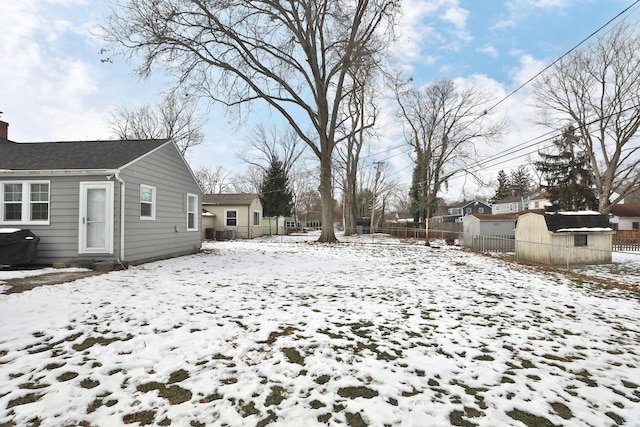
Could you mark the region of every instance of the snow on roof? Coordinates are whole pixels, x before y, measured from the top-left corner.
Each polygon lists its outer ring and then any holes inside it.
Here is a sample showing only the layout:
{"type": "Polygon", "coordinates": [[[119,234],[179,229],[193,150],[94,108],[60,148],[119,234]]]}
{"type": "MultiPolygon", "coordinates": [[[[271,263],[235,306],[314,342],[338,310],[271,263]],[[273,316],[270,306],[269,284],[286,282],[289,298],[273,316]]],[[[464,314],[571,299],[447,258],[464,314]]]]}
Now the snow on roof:
{"type": "Polygon", "coordinates": [[[555,230],[557,232],[606,232],[613,231],[613,229],[609,227],[577,227],[573,228],[563,228],[555,230]]]}
{"type": "Polygon", "coordinates": [[[557,215],[576,216],[582,216],[597,215],[601,215],[599,212],[595,211],[586,210],[584,211],[572,211],[550,212],[546,212],[547,215],[557,215]]]}

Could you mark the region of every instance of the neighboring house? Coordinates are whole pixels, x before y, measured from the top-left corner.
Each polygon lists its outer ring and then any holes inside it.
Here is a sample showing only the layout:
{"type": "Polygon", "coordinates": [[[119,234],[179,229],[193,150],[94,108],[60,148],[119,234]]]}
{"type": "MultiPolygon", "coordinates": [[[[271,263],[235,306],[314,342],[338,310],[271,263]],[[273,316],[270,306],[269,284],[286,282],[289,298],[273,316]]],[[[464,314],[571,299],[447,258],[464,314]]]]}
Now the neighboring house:
{"type": "Polygon", "coordinates": [[[395,212],[394,214],[393,212],[393,217],[392,222],[401,223],[405,224],[408,223],[412,223],[414,222],[414,218],[412,214],[408,212],[395,212]]]}
{"type": "Polygon", "coordinates": [[[589,211],[567,212],[526,213],[518,217],[515,230],[516,250],[516,255],[519,260],[551,265],[564,265],[587,264],[610,263],[612,258],[612,236],[614,232],[610,226],[608,216],[597,212],[589,211]]]}
{"type": "Polygon", "coordinates": [[[0,228],[30,229],[40,239],[38,249],[38,262],[44,264],[90,262],[137,263],[197,252],[201,244],[201,190],[190,169],[173,140],[96,141],[28,143],[13,142],[0,138],[0,228]]]}
{"type": "Polygon", "coordinates": [[[542,204],[541,200],[537,197],[544,193],[539,191],[535,191],[520,195],[515,195],[499,200],[492,204],[492,214],[504,214],[515,213],[534,208],[531,203],[532,199],[535,205],[537,199],[539,204],[542,204]]]}
{"type": "Polygon", "coordinates": [[[553,205],[549,199],[550,195],[548,192],[542,192],[537,195],[530,198],[528,205],[529,210],[543,209],[543,210],[547,207],[553,205]]]}
{"type": "Polygon", "coordinates": [[[463,225],[463,234],[464,246],[469,247],[475,250],[491,250],[514,251],[514,246],[513,241],[515,225],[517,214],[501,214],[497,215],[489,214],[469,214],[464,217],[462,221],[463,225]]]}
{"type": "Polygon", "coordinates": [[[611,223],[613,228],[618,231],[632,231],[640,233],[640,204],[616,204],[611,207],[610,216],[611,223]]]}
{"type": "Polygon", "coordinates": [[[249,239],[263,236],[262,221],[263,209],[259,198],[257,194],[207,194],[203,196],[203,227],[205,234],[212,233],[216,240],[249,239]]]}
{"type": "Polygon", "coordinates": [[[467,201],[459,203],[448,208],[448,215],[443,217],[442,222],[462,222],[462,218],[466,215],[473,214],[492,214],[492,207],[486,203],[478,200],[474,200],[472,201],[467,201]]]}

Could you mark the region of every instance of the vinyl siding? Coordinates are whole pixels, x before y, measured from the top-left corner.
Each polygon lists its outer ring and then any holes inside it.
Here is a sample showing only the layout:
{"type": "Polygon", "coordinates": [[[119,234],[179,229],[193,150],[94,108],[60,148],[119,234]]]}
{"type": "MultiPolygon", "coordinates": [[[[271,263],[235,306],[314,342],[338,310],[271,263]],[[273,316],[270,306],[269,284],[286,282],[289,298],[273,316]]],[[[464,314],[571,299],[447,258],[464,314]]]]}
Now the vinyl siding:
{"type": "MultiPolygon", "coordinates": [[[[120,176],[125,182],[125,247],[123,261],[134,263],[190,253],[199,249],[201,244],[201,213],[202,192],[173,144],[167,144],[123,168],[120,176]],[[140,220],[139,187],[141,183],[156,187],[156,221],[140,220]],[[196,211],[197,231],[187,231],[187,193],[195,194],[198,198],[196,211]]],[[[38,263],[47,264],[82,260],[93,261],[116,261],[120,254],[120,184],[113,176],[110,181],[114,183],[113,240],[113,253],[95,254],[79,254],[79,220],[80,182],[110,182],[105,175],[93,176],[55,175],[19,176],[15,175],[8,177],[0,176],[0,181],[31,180],[50,180],[50,225],[0,225],[4,227],[29,229],[40,238],[38,249],[38,263]]]]}
{"type": "MultiPolygon", "coordinates": [[[[50,180],[50,225],[21,224],[15,225],[0,225],[0,227],[5,227],[29,229],[40,238],[38,249],[38,263],[49,264],[79,259],[78,251],[80,182],[99,181],[105,181],[106,177],[100,176],[96,177],[86,176],[51,176],[39,175],[35,177],[23,177],[19,179],[28,180],[50,180]]],[[[89,256],[80,258],[91,260],[108,260],[113,259],[113,254],[93,254],[89,256]]],[[[15,176],[8,178],[0,177],[0,182],[16,180],[15,176]]]]}
{"type": "MultiPolygon", "coordinates": [[[[202,241],[201,234],[202,226],[200,213],[201,209],[202,194],[191,174],[172,144],[167,144],[133,163],[122,170],[121,177],[125,182],[125,240],[124,261],[135,262],[161,258],[173,255],[191,253],[199,249],[202,241]],[[156,188],[156,213],[155,220],[140,220],[140,184],[152,186],[156,188]],[[196,212],[197,230],[187,231],[187,193],[195,194],[198,198],[196,212]]],[[[116,224],[116,230],[120,227],[119,220],[116,224]]]]}
{"type": "Polygon", "coordinates": [[[217,215],[214,217],[208,217],[205,219],[206,227],[214,228],[215,232],[227,230],[234,230],[236,234],[236,238],[243,239],[261,237],[263,233],[262,225],[253,226],[253,211],[260,212],[261,221],[263,220],[262,215],[262,206],[258,198],[252,201],[250,205],[215,205],[209,204],[204,206],[206,210],[217,215]],[[226,226],[225,221],[225,211],[234,210],[238,212],[237,223],[236,227],[226,226]]]}

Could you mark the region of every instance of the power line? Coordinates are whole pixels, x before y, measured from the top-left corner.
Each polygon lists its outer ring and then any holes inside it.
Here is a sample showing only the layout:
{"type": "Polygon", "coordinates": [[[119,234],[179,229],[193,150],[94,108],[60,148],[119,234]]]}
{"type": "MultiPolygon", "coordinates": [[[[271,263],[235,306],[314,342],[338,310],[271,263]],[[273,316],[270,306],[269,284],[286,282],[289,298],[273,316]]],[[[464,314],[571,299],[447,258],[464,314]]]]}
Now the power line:
{"type": "MultiPolygon", "coordinates": [[[[519,86],[501,99],[492,106],[485,111],[487,112],[493,110],[509,98],[529,84],[541,75],[597,34],[621,16],[626,13],[640,2],[640,0],[636,0],[631,4],[606,22],[566,52],[519,86]]],[[[531,141],[541,138],[556,131],[551,131],[547,133],[532,139],[527,142],[519,144],[506,150],[497,153],[484,160],[476,162],[478,166],[485,162],[491,161],[500,158],[513,154],[513,150],[520,151],[531,147],[544,141],[535,142],[527,145],[531,141]],[[525,147],[517,148],[522,145],[526,145],[525,147]]],[[[383,160],[387,160],[404,153],[402,150],[401,152],[384,158],[383,160]]],[[[386,150],[386,152],[403,147],[399,145],[386,150]]],[[[476,117],[473,121],[468,124],[467,127],[472,125],[480,117],[476,117]]],[[[399,174],[400,170],[391,174],[399,174]]],[[[409,148],[407,155],[410,150],[409,148]]]]}

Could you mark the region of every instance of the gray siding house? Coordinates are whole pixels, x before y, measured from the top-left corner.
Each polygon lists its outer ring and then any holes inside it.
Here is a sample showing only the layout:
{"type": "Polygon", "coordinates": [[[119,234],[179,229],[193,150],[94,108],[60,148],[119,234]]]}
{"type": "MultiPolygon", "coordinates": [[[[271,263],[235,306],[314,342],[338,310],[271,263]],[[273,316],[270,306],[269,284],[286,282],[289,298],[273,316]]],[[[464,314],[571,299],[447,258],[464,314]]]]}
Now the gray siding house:
{"type": "Polygon", "coordinates": [[[5,138],[0,139],[0,228],[29,229],[40,238],[37,262],[45,264],[110,261],[116,263],[138,263],[197,252],[201,245],[201,214],[202,192],[191,171],[173,140],[99,141],[20,143],[10,141],[5,138]]]}

